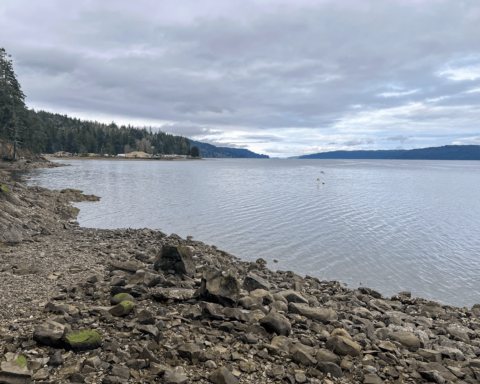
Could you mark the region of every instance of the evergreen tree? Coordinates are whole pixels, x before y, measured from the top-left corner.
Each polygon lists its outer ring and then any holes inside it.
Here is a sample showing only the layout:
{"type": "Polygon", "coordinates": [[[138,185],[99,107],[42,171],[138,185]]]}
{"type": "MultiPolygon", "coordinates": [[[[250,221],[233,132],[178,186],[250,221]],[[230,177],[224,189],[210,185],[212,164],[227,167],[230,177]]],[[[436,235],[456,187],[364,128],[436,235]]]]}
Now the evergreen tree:
{"type": "Polygon", "coordinates": [[[16,78],[13,67],[11,56],[7,54],[4,48],[0,48],[0,137],[14,143],[14,150],[13,157],[16,158],[17,152],[17,145],[20,141],[22,132],[24,131],[25,125],[28,116],[24,101],[25,96],[21,89],[20,85],[16,78]]]}

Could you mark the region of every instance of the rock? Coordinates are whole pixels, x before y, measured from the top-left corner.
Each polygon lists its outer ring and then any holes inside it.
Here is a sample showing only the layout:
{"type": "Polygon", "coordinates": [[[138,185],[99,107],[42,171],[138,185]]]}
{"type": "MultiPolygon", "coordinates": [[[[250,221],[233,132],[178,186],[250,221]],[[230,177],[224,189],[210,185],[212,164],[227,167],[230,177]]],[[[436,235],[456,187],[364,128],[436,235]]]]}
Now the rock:
{"type": "Polygon", "coordinates": [[[239,382],[237,378],[225,367],[221,367],[213,371],[209,376],[209,380],[214,384],[238,384],[239,382]]]}
{"type": "Polygon", "coordinates": [[[360,345],[346,337],[342,336],[333,336],[328,339],[326,345],[327,348],[332,351],[336,354],[344,356],[348,355],[354,357],[360,355],[362,350],[360,345]]]}
{"type": "Polygon", "coordinates": [[[75,351],[81,351],[92,350],[100,347],[102,342],[102,338],[96,331],[90,330],[83,330],[85,331],[73,332],[69,333],[64,337],[64,341],[67,346],[75,351]]]}
{"type": "Polygon", "coordinates": [[[197,344],[193,343],[184,343],[177,348],[177,351],[180,356],[187,359],[191,361],[198,358],[201,352],[201,350],[197,344]]]}
{"type": "Polygon", "coordinates": [[[317,364],[317,362],[315,358],[308,353],[300,349],[299,349],[293,353],[293,359],[297,364],[305,366],[313,366],[317,364]]]}
{"type": "Polygon", "coordinates": [[[330,376],[335,378],[339,378],[344,376],[341,368],[336,364],[332,362],[324,361],[318,363],[318,367],[320,371],[324,373],[326,375],[330,374],[330,376]]]}
{"type": "Polygon", "coordinates": [[[270,345],[277,349],[288,353],[292,347],[293,345],[292,340],[285,336],[275,336],[272,340],[270,345]]]}
{"type": "Polygon", "coordinates": [[[130,370],[127,368],[123,366],[115,365],[112,369],[111,371],[112,375],[116,376],[126,381],[127,380],[130,378],[130,370]]]}
{"type": "Polygon", "coordinates": [[[384,382],[378,375],[374,374],[366,374],[363,382],[365,384],[383,384],[384,382]]]}
{"type": "Polygon", "coordinates": [[[319,363],[324,362],[330,362],[338,365],[339,364],[341,363],[341,360],[339,356],[338,356],[334,353],[326,349],[322,349],[324,348],[318,350],[316,354],[316,358],[319,363]]]}
{"type": "Polygon", "coordinates": [[[224,319],[223,308],[222,306],[218,304],[205,302],[201,302],[200,305],[200,309],[203,317],[206,318],[210,318],[218,320],[222,320],[224,319]]]}
{"type": "Polygon", "coordinates": [[[289,336],[291,332],[291,325],[288,319],[284,316],[278,313],[274,313],[272,312],[263,318],[259,320],[260,325],[269,333],[275,333],[278,335],[289,336]]]}
{"type": "Polygon", "coordinates": [[[135,303],[134,303],[130,301],[122,301],[117,305],[109,309],[108,312],[112,315],[117,317],[128,316],[135,306],[135,303]]]}
{"type": "Polygon", "coordinates": [[[397,341],[401,344],[406,347],[410,350],[416,351],[420,346],[420,340],[412,333],[405,331],[400,331],[398,332],[394,332],[390,334],[390,338],[397,341]]]}
{"type": "Polygon", "coordinates": [[[252,298],[254,302],[258,302],[261,305],[268,305],[274,302],[274,299],[271,293],[263,289],[257,289],[251,292],[250,293],[250,297],[252,298]]]}
{"type": "Polygon", "coordinates": [[[195,294],[195,290],[191,289],[175,288],[158,288],[152,291],[152,296],[158,301],[166,301],[170,300],[179,301],[185,301],[189,300],[193,298],[195,294]]]}
{"type": "Polygon", "coordinates": [[[428,361],[433,362],[441,362],[442,360],[442,356],[441,352],[435,350],[418,348],[417,353],[428,361]]]}
{"type": "Polygon", "coordinates": [[[163,383],[166,384],[187,384],[189,380],[188,381],[188,377],[182,374],[166,370],[163,379],[163,383]]]}
{"type": "Polygon", "coordinates": [[[259,289],[262,289],[268,291],[271,289],[271,284],[267,281],[259,276],[256,275],[252,273],[250,273],[245,277],[244,281],[243,288],[244,289],[249,292],[259,289]]]}
{"type": "Polygon", "coordinates": [[[289,312],[299,314],[308,318],[319,321],[325,323],[329,321],[336,320],[337,318],[337,314],[334,310],[330,308],[320,307],[310,307],[305,304],[299,304],[291,301],[288,305],[289,312]]]}
{"type": "Polygon", "coordinates": [[[4,357],[6,361],[1,361],[0,366],[0,383],[5,384],[29,384],[32,380],[32,373],[27,367],[27,361],[25,357],[21,355],[11,353],[7,353],[4,357]]]}
{"type": "Polygon", "coordinates": [[[60,351],[56,351],[53,356],[49,359],[48,364],[50,366],[58,366],[62,365],[64,361],[60,351]]]}
{"type": "Polygon", "coordinates": [[[175,271],[176,274],[182,274],[188,276],[193,276],[196,272],[190,247],[178,245],[165,245],[157,255],[154,265],[154,270],[175,271]]]}
{"type": "Polygon", "coordinates": [[[111,261],[111,266],[112,270],[120,270],[128,272],[134,273],[138,270],[142,269],[146,267],[145,264],[137,260],[130,260],[125,262],[111,261]]]}
{"type": "Polygon", "coordinates": [[[288,291],[281,292],[281,293],[289,303],[294,303],[307,304],[309,303],[307,299],[297,292],[292,290],[286,290],[288,291]]]}
{"type": "Polygon", "coordinates": [[[119,304],[123,301],[127,301],[134,302],[134,297],[127,293],[120,293],[112,297],[111,302],[112,305],[114,306],[119,304]]]}
{"type": "Polygon", "coordinates": [[[201,285],[199,289],[199,295],[207,301],[215,302],[228,307],[235,307],[240,299],[240,292],[241,288],[236,275],[232,272],[228,272],[224,274],[220,271],[205,271],[202,275],[201,285]]]}
{"type": "Polygon", "coordinates": [[[62,324],[52,321],[47,321],[40,325],[36,326],[33,335],[33,339],[38,342],[50,346],[56,346],[60,344],[65,333],[66,327],[62,324]]]}

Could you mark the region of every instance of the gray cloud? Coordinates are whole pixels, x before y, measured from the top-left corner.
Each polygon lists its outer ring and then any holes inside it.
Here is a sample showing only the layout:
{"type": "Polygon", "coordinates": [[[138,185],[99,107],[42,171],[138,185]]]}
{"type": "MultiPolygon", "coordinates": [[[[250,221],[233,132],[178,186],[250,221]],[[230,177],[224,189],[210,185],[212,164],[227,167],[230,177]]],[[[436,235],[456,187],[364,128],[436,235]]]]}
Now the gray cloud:
{"type": "Polygon", "coordinates": [[[382,140],[391,141],[398,141],[404,144],[407,143],[411,143],[415,141],[412,137],[407,137],[403,135],[395,135],[397,136],[388,137],[382,140]]]}
{"type": "Polygon", "coordinates": [[[300,153],[303,148],[329,145],[363,146],[367,148],[392,147],[403,139],[385,140],[380,138],[423,136],[425,145],[448,143],[475,135],[478,130],[480,94],[480,74],[478,37],[480,33],[480,4],[475,0],[410,1],[346,0],[341,2],[304,0],[287,3],[279,0],[232,2],[209,0],[199,3],[188,1],[181,7],[173,1],[115,1],[65,3],[57,0],[20,0],[3,4],[0,10],[0,42],[13,56],[16,70],[30,106],[84,117],[103,116],[105,120],[143,121],[178,134],[221,141],[251,140],[262,143],[260,151],[291,150],[300,153]],[[326,142],[321,136],[333,136],[326,142]]]}

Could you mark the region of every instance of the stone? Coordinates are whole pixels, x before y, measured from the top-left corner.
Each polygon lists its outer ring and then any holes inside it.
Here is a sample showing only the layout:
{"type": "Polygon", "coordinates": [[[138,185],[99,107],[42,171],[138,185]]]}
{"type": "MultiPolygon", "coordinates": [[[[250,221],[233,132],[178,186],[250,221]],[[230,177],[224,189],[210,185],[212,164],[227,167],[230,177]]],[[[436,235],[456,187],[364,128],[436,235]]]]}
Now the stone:
{"type": "Polygon", "coordinates": [[[289,320],[284,316],[278,313],[272,312],[263,318],[259,320],[260,325],[269,333],[275,333],[278,335],[289,336],[291,332],[291,324],[289,320]]]}
{"type": "Polygon", "coordinates": [[[120,293],[112,297],[111,301],[111,305],[115,306],[116,305],[120,304],[123,301],[127,301],[134,302],[134,297],[127,293],[120,293]]]}
{"type": "Polygon", "coordinates": [[[252,298],[254,302],[258,302],[261,305],[268,305],[275,301],[274,300],[272,294],[264,289],[257,289],[251,292],[250,293],[250,297],[252,298]]]}
{"type": "Polygon", "coordinates": [[[410,350],[416,351],[420,346],[420,341],[413,333],[405,331],[397,331],[399,332],[394,332],[390,334],[390,338],[398,342],[410,350]]]}
{"type": "Polygon", "coordinates": [[[275,336],[271,341],[271,346],[279,350],[281,350],[288,353],[289,352],[293,345],[292,340],[285,336],[275,336]]]}
{"type": "Polygon", "coordinates": [[[95,331],[91,330],[83,330],[85,331],[73,332],[69,333],[64,336],[64,341],[67,346],[75,351],[83,351],[92,350],[100,347],[102,343],[102,339],[99,333],[95,331]]]}
{"type": "Polygon", "coordinates": [[[190,247],[178,245],[164,245],[161,250],[157,255],[154,265],[154,269],[158,271],[160,270],[165,271],[173,271],[177,274],[181,274],[192,277],[196,271],[190,247]]]}
{"type": "Polygon", "coordinates": [[[177,351],[180,356],[187,359],[191,361],[198,358],[200,356],[201,350],[199,346],[197,344],[193,343],[184,343],[177,348],[177,351]]]}
{"type": "Polygon", "coordinates": [[[135,303],[130,301],[122,301],[117,305],[109,309],[108,312],[112,315],[117,317],[128,316],[135,306],[135,303]]]}
{"type": "Polygon", "coordinates": [[[206,318],[210,318],[218,320],[223,320],[225,316],[223,314],[222,310],[224,310],[222,306],[218,304],[205,302],[201,302],[200,305],[200,309],[203,317],[206,318]]]}
{"type": "Polygon", "coordinates": [[[214,384],[238,384],[239,382],[237,378],[225,367],[220,367],[212,372],[209,376],[209,380],[214,384]]]}
{"type": "Polygon", "coordinates": [[[330,362],[338,365],[339,364],[341,363],[341,358],[334,353],[326,349],[322,348],[318,350],[316,354],[316,358],[319,363],[324,362],[330,362]]]}
{"type": "Polygon", "coordinates": [[[442,360],[442,356],[441,352],[435,350],[419,348],[416,353],[418,354],[430,362],[441,362],[442,360]]]}
{"type": "Polygon", "coordinates": [[[0,383],[5,384],[26,384],[31,383],[32,379],[32,372],[28,369],[27,364],[26,358],[22,355],[15,354],[8,352],[4,357],[6,361],[1,361],[0,366],[0,383]]]}
{"type": "Polygon", "coordinates": [[[339,378],[344,376],[341,368],[336,364],[332,362],[324,361],[318,363],[318,369],[326,375],[330,374],[330,376],[335,378],[339,378]]]}
{"type": "Polygon", "coordinates": [[[293,359],[297,364],[305,366],[315,366],[317,363],[316,359],[308,353],[303,350],[299,349],[293,353],[293,359]]]}
{"type": "Polygon", "coordinates": [[[33,339],[38,342],[50,346],[56,346],[60,344],[65,333],[66,328],[65,325],[52,321],[47,321],[40,325],[36,326],[34,330],[33,339]]]}
{"type": "Polygon", "coordinates": [[[291,301],[288,305],[289,312],[302,315],[310,319],[316,320],[325,323],[329,321],[336,320],[337,318],[337,314],[334,310],[330,308],[320,307],[310,307],[305,304],[299,304],[291,301]]]}
{"type": "Polygon", "coordinates": [[[163,383],[166,384],[187,384],[189,380],[188,381],[188,377],[182,374],[168,370],[164,372],[163,383]]]}
{"type": "Polygon", "coordinates": [[[118,365],[114,365],[111,371],[112,375],[116,376],[122,379],[127,380],[130,378],[131,374],[130,375],[130,370],[126,367],[118,365]]]}
{"type": "Polygon", "coordinates": [[[180,302],[189,300],[193,298],[195,294],[195,290],[191,289],[177,288],[157,288],[152,292],[152,296],[158,301],[166,301],[171,300],[180,302]]]}
{"type": "Polygon", "coordinates": [[[50,366],[58,366],[62,365],[64,361],[61,353],[59,352],[61,351],[56,351],[53,356],[49,359],[48,364],[50,366]]]}
{"type": "Polygon", "coordinates": [[[378,375],[371,373],[373,374],[367,374],[364,376],[364,380],[363,383],[366,384],[383,384],[384,382],[378,375]]]}
{"type": "Polygon", "coordinates": [[[115,261],[111,261],[110,263],[112,271],[113,270],[119,270],[134,273],[138,270],[142,269],[146,267],[145,264],[137,260],[129,260],[125,262],[115,261]]]}
{"type": "Polygon", "coordinates": [[[343,356],[349,355],[354,357],[360,355],[362,350],[360,345],[346,337],[342,336],[333,336],[328,339],[326,345],[327,349],[332,350],[335,354],[343,356]]]}
{"type": "Polygon", "coordinates": [[[220,271],[205,271],[202,275],[201,285],[199,289],[199,295],[207,301],[215,302],[228,307],[235,307],[240,299],[240,295],[241,287],[236,275],[232,272],[228,272],[224,274],[220,271]]]}
{"type": "Polygon", "coordinates": [[[136,318],[138,322],[139,323],[145,325],[154,325],[156,320],[151,312],[147,310],[142,310],[137,316],[136,318]]]}
{"type": "Polygon", "coordinates": [[[288,291],[281,292],[281,293],[289,303],[294,303],[307,304],[309,303],[307,299],[297,292],[293,290],[286,290],[288,291]]]}
{"type": "Polygon", "coordinates": [[[267,291],[271,290],[271,284],[266,280],[252,273],[250,273],[245,277],[244,281],[243,288],[244,289],[249,292],[253,291],[257,289],[263,289],[267,291]]]}

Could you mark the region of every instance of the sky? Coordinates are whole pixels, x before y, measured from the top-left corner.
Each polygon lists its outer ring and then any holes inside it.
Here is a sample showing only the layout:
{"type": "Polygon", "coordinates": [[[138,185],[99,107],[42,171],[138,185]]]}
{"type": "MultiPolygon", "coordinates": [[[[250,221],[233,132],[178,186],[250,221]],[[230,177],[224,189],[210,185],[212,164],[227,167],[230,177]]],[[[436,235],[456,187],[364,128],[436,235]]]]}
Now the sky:
{"type": "Polygon", "coordinates": [[[335,150],[418,148],[454,144],[480,144],[480,1],[476,0],[192,0],[133,1],[112,0],[16,0],[0,2],[0,45],[13,57],[15,70],[30,107],[101,122],[155,127],[167,132],[218,145],[244,148],[273,157],[286,157],[335,150]]]}

